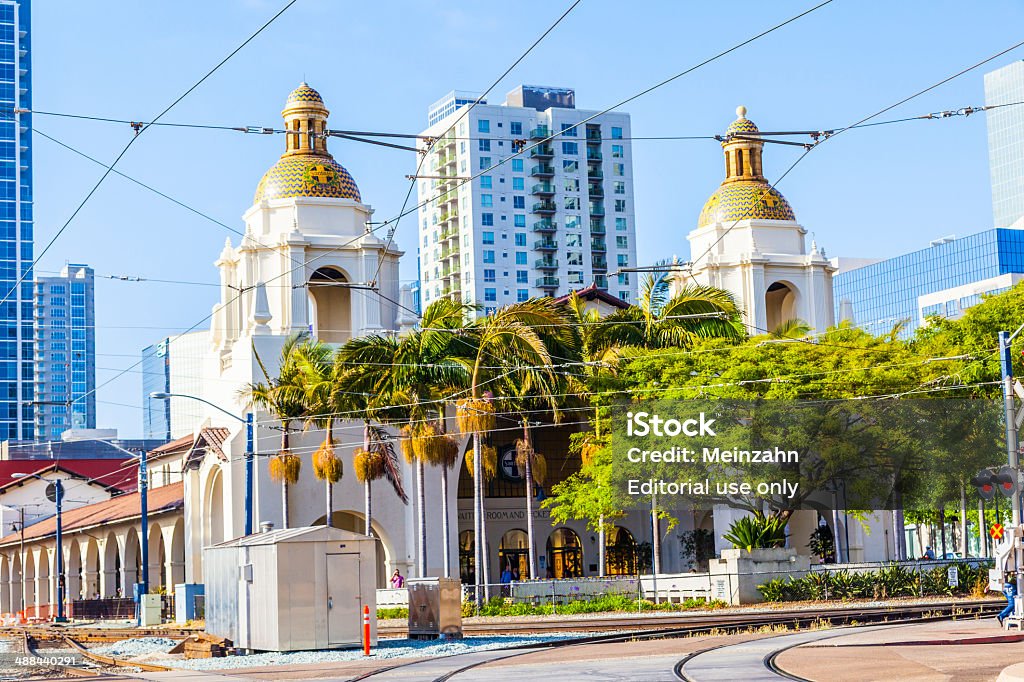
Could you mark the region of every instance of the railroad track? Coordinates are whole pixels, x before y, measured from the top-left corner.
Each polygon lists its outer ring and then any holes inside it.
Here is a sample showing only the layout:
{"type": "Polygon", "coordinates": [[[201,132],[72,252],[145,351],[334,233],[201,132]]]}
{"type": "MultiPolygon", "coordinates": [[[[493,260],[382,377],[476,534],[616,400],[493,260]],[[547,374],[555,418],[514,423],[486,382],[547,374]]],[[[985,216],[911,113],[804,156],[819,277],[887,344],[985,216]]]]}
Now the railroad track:
{"type": "MultiPolygon", "coordinates": [[[[127,639],[146,637],[164,637],[172,639],[184,639],[201,631],[178,628],[92,628],[84,626],[66,627],[50,625],[28,626],[8,629],[6,633],[19,635],[24,632],[31,636],[37,641],[59,641],[69,635],[79,642],[89,644],[111,643],[127,639]]],[[[0,636],[4,635],[6,631],[0,631],[0,636]]]]}
{"type": "Polygon", "coordinates": [[[758,660],[753,665],[737,654],[740,647],[759,647],[763,642],[746,642],[739,644],[732,643],[709,647],[689,654],[677,662],[673,671],[677,679],[683,682],[703,682],[704,678],[698,673],[688,672],[686,667],[700,657],[733,648],[728,656],[729,664],[735,666],[735,674],[740,680],[754,674],[754,669],[772,674],[773,679],[813,682],[793,674],[780,667],[776,661],[779,656],[789,650],[809,643],[843,635],[849,629],[864,627],[890,627],[939,621],[960,617],[975,617],[990,616],[997,613],[995,604],[988,604],[966,613],[951,608],[943,609],[944,613],[937,613],[934,609],[917,614],[903,613],[895,618],[879,618],[879,614],[865,614],[865,618],[855,624],[840,624],[839,631],[823,630],[816,635],[812,632],[806,633],[806,638],[799,634],[777,634],[787,642],[784,646],[773,648],[769,645],[763,656],[758,653],[758,660]]]}
{"type": "MultiPolygon", "coordinates": [[[[912,609],[922,613],[948,607],[957,607],[970,610],[983,606],[997,604],[996,600],[972,600],[955,602],[938,602],[930,604],[896,605],[868,607],[854,605],[834,608],[825,608],[820,611],[770,611],[735,614],[726,613],[625,616],[617,617],[566,618],[509,623],[468,623],[463,625],[463,633],[468,636],[480,636],[518,634],[542,634],[572,632],[621,632],[625,630],[641,631],[693,626],[705,623],[712,623],[718,627],[727,627],[737,624],[745,625],[753,618],[762,624],[790,623],[810,615],[814,618],[821,616],[836,619],[847,617],[854,620],[863,614],[905,612],[912,609]]],[[[384,626],[378,628],[378,637],[407,637],[407,628],[403,626],[384,626]]]]}
{"type": "Polygon", "coordinates": [[[22,632],[22,650],[26,656],[39,661],[38,672],[50,669],[68,676],[98,679],[113,679],[128,671],[163,672],[173,670],[169,667],[147,663],[134,662],[94,653],[73,638],[65,635],[48,640],[68,649],[73,655],[66,656],[49,653],[43,654],[38,651],[36,639],[26,630],[22,632]]]}
{"type": "MultiPolygon", "coordinates": [[[[552,642],[522,645],[486,652],[469,652],[441,658],[432,658],[387,666],[351,678],[346,682],[359,682],[372,679],[403,679],[421,669],[416,679],[429,679],[433,682],[447,682],[463,673],[497,661],[526,656],[536,652],[559,648],[661,638],[671,638],[704,635],[715,632],[736,632],[754,628],[784,625],[793,629],[824,623],[833,626],[920,622],[961,617],[968,618],[994,614],[1002,607],[1002,602],[984,601],[904,606],[834,609],[823,612],[755,613],[701,617],[691,616],[685,624],[669,625],[660,619],[654,619],[656,627],[637,629],[627,633],[601,634],[552,642]]],[[[697,654],[693,654],[680,661],[676,667],[679,679],[689,682],[690,678],[682,676],[685,664],[697,654]]],[[[697,653],[705,653],[722,647],[713,647],[697,653]]]]}

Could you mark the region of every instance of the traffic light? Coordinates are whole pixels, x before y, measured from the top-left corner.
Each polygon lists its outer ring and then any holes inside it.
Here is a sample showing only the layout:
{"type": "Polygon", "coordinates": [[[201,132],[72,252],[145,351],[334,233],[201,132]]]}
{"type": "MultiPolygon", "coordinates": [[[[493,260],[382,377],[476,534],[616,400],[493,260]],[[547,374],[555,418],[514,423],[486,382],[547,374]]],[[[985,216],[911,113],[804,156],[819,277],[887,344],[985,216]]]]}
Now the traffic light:
{"type": "Polygon", "coordinates": [[[1013,496],[1017,488],[1017,484],[1016,477],[1012,468],[1008,466],[1002,466],[994,476],[994,482],[996,487],[1003,496],[1009,498],[1013,496]]]}
{"type": "Polygon", "coordinates": [[[984,500],[989,501],[994,498],[996,491],[996,487],[995,474],[991,471],[987,469],[982,469],[976,476],[971,478],[970,483],[977,488],[979,496],[984,500]]]}

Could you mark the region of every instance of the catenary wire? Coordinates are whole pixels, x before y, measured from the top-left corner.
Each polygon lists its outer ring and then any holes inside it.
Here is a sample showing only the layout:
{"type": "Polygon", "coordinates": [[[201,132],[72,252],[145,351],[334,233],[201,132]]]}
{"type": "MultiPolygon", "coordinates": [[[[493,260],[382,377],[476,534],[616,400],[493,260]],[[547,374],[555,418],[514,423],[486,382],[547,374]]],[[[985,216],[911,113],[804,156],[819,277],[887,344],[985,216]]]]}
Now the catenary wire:
{"type": "MultiPolygon", "coordinates": [[[[147,130],[148,126],[142,126],[121,150],[108,169],[104,172],[71,214],[30,264],[19,276],[15,283],[0,301],[0,305],[8,301],[11,296],[65,231],[125,155],[138,138],[147,130]]],[[[297,2],[297,0],[289,0],[286,5],[190,87],[173,101],[152,120],[157,122],[172,109],[207,80],[236,54],[259,35],[287,10],[297,2]]]]}

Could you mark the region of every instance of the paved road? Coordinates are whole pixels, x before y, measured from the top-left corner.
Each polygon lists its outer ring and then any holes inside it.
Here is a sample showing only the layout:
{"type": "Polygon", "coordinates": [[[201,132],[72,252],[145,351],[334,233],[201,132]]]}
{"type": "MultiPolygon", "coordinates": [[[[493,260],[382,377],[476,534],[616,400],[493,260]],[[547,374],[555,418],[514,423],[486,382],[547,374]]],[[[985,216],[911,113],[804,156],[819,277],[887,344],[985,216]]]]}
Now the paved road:
{"type": "Polygon", "coordinates": [[[809,631],[746,642],[718,648],[697,655],[687,661],[682,670],[687,682],[735,682],[740,679],[746,682],[778,682],[787,678],[769,669],[765,664],[766,657],[780,650],[799,645],[851,634],[852,627],[832,630],[809,631]]]}

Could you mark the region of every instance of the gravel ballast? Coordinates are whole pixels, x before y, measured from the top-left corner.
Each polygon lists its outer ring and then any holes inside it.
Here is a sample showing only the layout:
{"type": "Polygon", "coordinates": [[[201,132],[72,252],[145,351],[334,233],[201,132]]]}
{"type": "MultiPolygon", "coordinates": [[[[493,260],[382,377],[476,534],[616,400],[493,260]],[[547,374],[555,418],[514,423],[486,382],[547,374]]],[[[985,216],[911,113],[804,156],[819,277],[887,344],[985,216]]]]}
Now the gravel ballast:
{"type": "MultiPolygon", "coordinates": [[[[561,633],[554,635],[533,635],[486,637],[467,637],[461,640],[449,641],[425,641],[401,639],[380,640],[380,644],[372,649],[372,659],[385,659],[439,657],[504,648],[519,645],[537,644],[582,636],[582,633],[561,633]]],[[[362,649],[341,650],[260,653],[244,656],[231,656],[219,658],[191,659],[162,659],[153,657],[146,659],[151,662],[176,668],[195,670],[213,670],[296,664],[314,664],[344,661],[363,660],[362,649]]]]}

